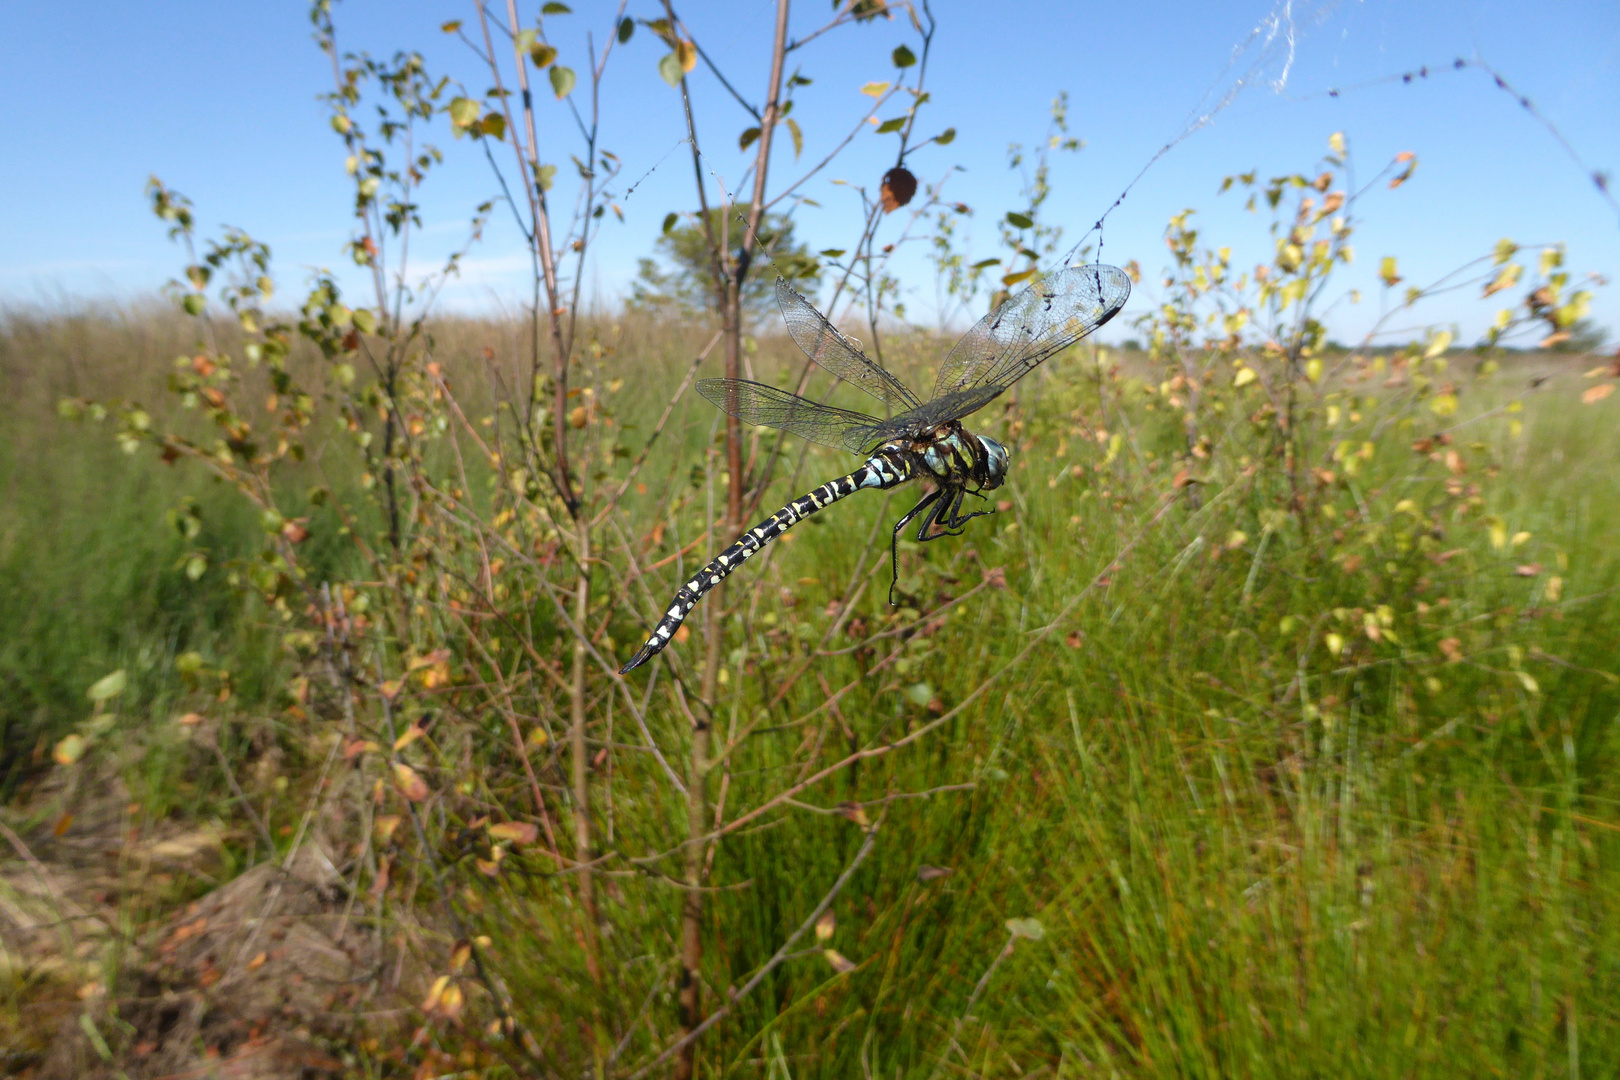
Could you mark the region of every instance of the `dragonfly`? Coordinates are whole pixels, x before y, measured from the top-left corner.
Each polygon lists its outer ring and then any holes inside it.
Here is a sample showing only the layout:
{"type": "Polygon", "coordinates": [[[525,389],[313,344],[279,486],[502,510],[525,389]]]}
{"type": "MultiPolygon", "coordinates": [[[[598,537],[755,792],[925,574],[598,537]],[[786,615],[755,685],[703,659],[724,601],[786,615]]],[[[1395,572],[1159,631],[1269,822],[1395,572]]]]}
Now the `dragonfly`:
{"type": "Polygon", "coordinates": [[[993,510],[962,511],[965,498],[1001,487],[1011,464],[1007,448],[995,439],[967,431],[961,421],[989,404],[1038,365],[1103,326],[1122,309],[1130,294],[1130,277],[1118,267],[1096,263],[1065,268],[1038,280],[988,313],[956,344],[941,365],[931,397],[925,401],[873,360],[780,276],[776,285],[778,304],[792,338],[814,363],[875,398],[890,414],[887,419],[826,405],[769,385],[741,379],[705,379],[696,386],[702,397],[745,423],[773,428],[866,457],[862,466],[797,498],[738,538],[682,586],[644,644],[619,671],[625,675],[661,652],[702,597],[760,550],[807,517],[865,488],[886,490],[917,479],[928,491],[894,526],[891,542],[891,605],[898,576],[898,542],[902,529],[918,518],[917,542],[960,535],[968,522],[993,510]]]}

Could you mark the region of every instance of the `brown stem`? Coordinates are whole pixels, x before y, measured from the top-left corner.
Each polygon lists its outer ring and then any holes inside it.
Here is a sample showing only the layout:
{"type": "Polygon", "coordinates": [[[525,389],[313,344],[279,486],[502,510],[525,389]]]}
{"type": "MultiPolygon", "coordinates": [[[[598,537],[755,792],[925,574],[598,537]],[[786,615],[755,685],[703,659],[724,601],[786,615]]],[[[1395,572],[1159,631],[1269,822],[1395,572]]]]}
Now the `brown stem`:
{"type": "Polygon", "coordinates": [[[575,626],[570,691],[570,751],[572,766],[576,862],[580,864],[578,888],[582,911],[582,926],[587,971],[594,984],[601,986],[601,973],[598,955],[597,918],[592,876],[589,864],[593,856],[589,807],[589,762],[586,741],[586,644],[585,631],[590,595],[589,571],[590,533],[588,524],[581,522],[579,541],[583,564],[577,572],[575,591],[575,626]]]}

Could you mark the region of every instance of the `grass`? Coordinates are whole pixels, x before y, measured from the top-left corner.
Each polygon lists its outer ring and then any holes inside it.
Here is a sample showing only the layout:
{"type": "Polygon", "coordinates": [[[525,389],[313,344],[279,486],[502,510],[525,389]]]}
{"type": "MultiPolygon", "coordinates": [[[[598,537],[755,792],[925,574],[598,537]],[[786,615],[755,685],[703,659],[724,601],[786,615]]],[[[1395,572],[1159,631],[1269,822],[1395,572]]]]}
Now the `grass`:
{"type": "MultiPolygon", "coordinates": [[[[1620,1068],[1620,812],[1616,586],[1620,436],[1602,408],[1577,406],[1579,368],[1527,399],[1521,435],[1494,408],[1524,384],[1516,369],[1467,391],[1462,416],[1493,414],[1455,434],[1469,471],[1424,470],[1410,431],[1384,431],[1366,472],[1342,496],[1366,514],[1323,524],[1358,561],[1324,561],[1291,525],[1264,529],[1268,494],[1231,483],[1149,522],[1180,435],[1178,422],[1137,388],[1120,399],[1135,441],[1112,463],[1075,417],[1098,409],[1083,357],[1033,376],[1016,407],[979,418],[1016,451],[1007,511],[939,544],[902,543],[901,593],[913,612],[991,581],[920,634],[857,644],[896,621],[885,602],[887,529],[905,497],[857,496],[808,521],[737,577],[750,591],[728,633],[726,732],[757,726],[730,759],[729,805],[751,807],[815,764],[916,730],[993,682],[938,731],[902,751],[858,762],[799,798],[810,808],[958,787],[886,804],[875,845],[837,900],[830,946],[856,966],[841,973],[807,940],[701,1044],[699,1076],[821,1077],[1610,1075],[1620,1068]],[[753,658],[805,656],[835,616],[827,606],[868,575],[845,631],[790,686],[763,683],[753,658]],[[1422,534],[1397,504],[1444,506],[1441,536],[1422,534]],[[1061,617],[1054,634],[1009,668],[1036,630],[1061,617]]],[[[197,695],[175,662],[191,649],[233,670],[238,715],[278,714],[273,688],[286,669],[271,616],[226,587],[229,564],[256,549],[258,523],[195,473],[127,457],[53,414],[58,394],[156,398],[156,375],[187,343],[167,314],[12,314],[0,329],[0,374],[8,381],[0,465],[0,697],[10,791],[38,782],[50,742],[86,715],[85,687],[113,667],[132,674],[120,737],[133,745],[197,695]],[[204,533],[186,541],[164,515],[188,495],[201,505],[204,533]],[[208,550],[210,571],[191,582],[182,556],[208,550]]],[[[651,1004],[631,1045],[643,1055],[668,1042],[673,1013],[669,963],[682,893],[670,887],[605,877],[607,988],[595,989],[579,974],[566,883],[540,874],[492,880],[468,873],[463,897],[530,1026],[553,1046],[588,1045],[593,1015],[651,1004]]],[[[711,1003],[759,969],[806,917],[867,837],[845,816],[799,808],[731,837],[717,849],[705,971],[711,1003]]],[[[598,334],[610,345],[599,375],[636,374],[610,401],[627,445],[638,446],[700,341],[629,321],[598,334]]],[[[629,851],[661,848],[682,815],[646,754],[615,754],[612,808],[595,808],[608,844],[629,851]]],[[[695,401],[656,452],[628,514],[645,530],[662,487],[684,485],[711,445],[713,411],[695,401]]],[[[186,768],[197,795],[163,805],[170,815],[234,812],[222,772],[183,757],[126,767],[150,791],[186,768]]],[[[813,447],[763,501],[772,507],[850,466],[848,457],[813,447]]],[[[631,592],[645,617],[725,538],[715,538],[631,592]]],[[[461,322],[441,329],[442,353],[461,357],[516,330],[461,322]]],[[[708,493],[698,476],[658,553],[697,537],[708,493]]],[[[610,624],[607,647],[626,657],[648,623],[624,610],[610,624]]],[[[317,762],[288,755],[293,790],[309,786],[317,762]]],[[[768,382],[786,344],[765,339],[757,363],[768,382]]],[[[679,747],[682,721],[663,707],[655,735],[679,747]]],[[[898,365],[925,364],[928,342],[915,342],[898,365]]],[[[273,826],[297,819],[292,801],[270,809],[273,826]]],[[[426,886],[398,903],[433,904],[426,886]]]]}

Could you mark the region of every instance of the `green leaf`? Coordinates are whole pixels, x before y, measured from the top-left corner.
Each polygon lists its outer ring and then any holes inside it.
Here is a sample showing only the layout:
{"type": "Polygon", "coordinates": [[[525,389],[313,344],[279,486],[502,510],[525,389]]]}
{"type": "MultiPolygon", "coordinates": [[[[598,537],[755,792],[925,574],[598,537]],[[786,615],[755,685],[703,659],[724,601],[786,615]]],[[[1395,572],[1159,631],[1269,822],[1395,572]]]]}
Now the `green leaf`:
{"type": "Polygon", "coordinates": [[[890,119],[882,123],[877,129],[877,134],[884,134],[898,131],[904,127],[906,122],[906,117],[903,116],[890,119]]]}
{"type": "Polygon", "coordinates": [[[536,181],[539,188],[542,192],[549,191],[552,187],[557,169],[555,165],[548,164],[538,166],[536,170],[536,181]]]}
{"type": "Polygon", "coordinates": [[[1003,276],[1001,280],[1002,284],[1009,287],[1027,280],[1033,277],[1037,272],[1037,268],[1030,268],[1023,271],[1008,274],[1003,276]]]}
{"type": "Polygon", "coordinates": [[[517,33],[514,39],[514,45],[519,52],[532,50],[538,42],[538,28],[525,28],[517,33]]]}
{"type": "Polygon", "coordinates": [[[739,137],[738,143],[741,150],[745,150],[760,138],[761,131],[760,127],[752,127],[743,131],[739,137]]]}
{"type": "Polygon", "coordinates": [[[896,67],[902,69],[912,66],[916,63],[916,57],[906,45],[902,44],[895,49],[892,54],[892,60],[896,67]]]}
{"type": "Polygon", "coordinates": [[[1019,229],[1028,229],[1033,227],[1034,222],[1030,217],[1024,214],[1016,212],[1008,212],[1006,216],[1006,221],[1010,224],[1019,229]]]}
{"type": "Polygon", "coordinates": [[[202,294],[192,293],[185,296],[182,302],[182,306],[186,313],[193,316],[200,316],[206,308],[206,299],[202,294]]]}
{"type": "Polygon", "coordinates": [[[453,33],[459,30],[462,24],[461,20],[453,20],[445,22],[441,26],[441,31],[448,33],[453,33]]]}
{"type": "Polygon", "coordinates": [[[555,61],[557,54],[557,50],[548,44],[537,42],[528,48],[528,50],[532,63],[539,69],[545,69],[555,61]]]}
{"type": "Polygon", "coordinates": [[[929,683],[919,682],[906,688],[905,695],[911,702],[919,706],[926,706],[934,697],[934,689],[929,683]]]}
{"type": "Polygon", "coordinates": [[[504,116],[495,112],[490,112],[484,116],[480,124],[480,130],[483,135],[500,141],[505,138],[506,122],[504,116]]]}
{"type": "Polygon", "coordinates": [[[542,8],[542,15],[565,14],[571,13],[571,8],[567,5],[556,0],[550,0],[550,2],[545,3],[542,8]]]}
{"type": "Polygon", "coordinates": [[[935,137],[935,142],[940,146],[948,145],[955,140],[956,134],[954,127],[947,129],[935,137]]]}
{"type": "Polygon", "coordinates": [[[452,100],[448,107],[452,125],[458,134],[468,128],[479,119],[481,108],[478,102],[466,97],[457,97],[452,100]]]}
{"type": "Polygon", "coordinates": [[[972,264],[971,269],[980,270],[992,266],[999,265],[1002,260],[998,257],[990,257],[972,264]]]}
{"type": "Polygon", "coordinates": [[[796,120],[790,117],[785,122],[793,142],[796,160],[802,154],[803,146],[803,135],[800,127],[796,120]]]}
{"type": "Polygon", "coordinates": [[[558,65],[551,68],[549,75],[551,84],[558,99],[565,98],[575,86],[576,78],[574,71],[567,67],[558,65]]]}
{"type": "Polygon", "coordinates": [[[354,325],[360,332],[370,334],[376,331],[376,322],[373,313],[366,309],[356,309],[352,315],[354,325]]]}
{"type": "Polygon", "coordinates": [[[841,257],[845,254],[845,249],[830,248],[819,251],[819,254],[823,257],[835,259],[841,257]]]}
{"type": "Polygon", "coordinates": [[[118,669],[95,682],[88,690],[87,697],[91,700],[99,703],[121,694],[127,686],[127,676],[124,669],[118,669]]]}
{"type": "Polygon", "coordinates": [[[630,41],[634,30],[634,20],[627,17],[620,21],[617,33],[620,45],[626,44],[630,41]]]}
{"type": "Polygon", "coordinates": [[[1010,933],[1015,937],[1022,937],[1034,940],[1040,940],[1044,935],[1044,929],[1041,923],[1036,919],[1032,918],[1018,918],[1006,920],[1005,924],[1010,933]]]}
{"type": "Polygon", "coordinates": [[[665,215],[662,225],[662,232],[666,235],[670,234],[678,222],[679,218],[677,213],[671,212],[665,215]]]}
{"type": "Polygon", "coordinates": [[[199,553],[195,553],[187,557],[185,567],[186,576],[193,581],[199,580],[207,570],[207,557],[199,553]]]}
{"type": "Polygon", "coordinates": [[[660,75],[670,87],[679,87],[684,74],[675,53],[671,52],[665,55],[658,63],[658,70],[660,75]]]}

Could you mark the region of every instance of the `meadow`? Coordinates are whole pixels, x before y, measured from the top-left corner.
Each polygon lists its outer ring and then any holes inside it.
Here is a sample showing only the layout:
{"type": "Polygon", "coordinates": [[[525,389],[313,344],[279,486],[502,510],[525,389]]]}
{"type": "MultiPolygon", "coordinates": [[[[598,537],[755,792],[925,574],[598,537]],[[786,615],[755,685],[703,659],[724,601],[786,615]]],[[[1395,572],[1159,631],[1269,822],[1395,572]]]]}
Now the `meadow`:
{"type": "MultiPolygon", "coordinates": [[[[398,555],[371,559],[390,528],[383,483],[339,425],[311,426],[304,454],[274,475],[275,518],[190,459],[163,464],[151,443],[111,439],[118,421],[65,418],[60,401],[142,401],[145,430],[207,431],[169,374],[197,351],[198,323],[160,303],[7,313],[0,325],[0,757],[11,847],[0,902],[23,911],[41,873],[86,914],[75,940],[7,944],[0,1023],[10,1073],[157,1076],[178,1062],[247,1059],[268,1041],[303,1047],[305,1069],[360,1075],[637,1075],[664,1068],[689,989],[674,958],[691,921],[701,930],[703,1030],[692,1065],[701,1077],[1611,1075],[1620,1065],[1620,805],[1616,603],[1620,436],[1608,401],[1581,402],[1598,357],[1551,353],[1334,353],[1297,428],[1319,454],[1301,489],[1241,378],[1209,444],[1189,439],[1183,397],[1217,378],[1164,378],[1161,355],[1084,346],[1054,360],[973,421],[1015,452],[999,511],[954,540],[901,544],[900,609],[886,604],[888,532],[906,493],[859,495],[805,522],[732,580],[723,621],[694,618],[667,675],[614,676],[680,579],[730,539],[711,527],[725,498],[717,411],[686,393],[636,475],[638,455],[711,335],[702,325],[599,313],[582,322],[579,473],[587,492],[624,495],[596,529],[590,588],[576,624],[566,528],[531,474],[470,447],[513,424],[500,363],[525,355],[525,325],[463,319],[431,324],[422,361],[439,365],[415,392],[431,431],[407,469],[416,497],[398,555]],[[276,971],[276,951],[222,937],[207,961],[156,969],[210,893],[318,845],[334,867],[329,901],[372,953],[309,1013],[276,1021],[223,991],[276,971]],[[691,750],[699,725],[713,731],[703,816],[693,825],[691,750]],[[1407,398],[1419,363],[1441,373],[1453,403],[1407,398]],[[174,857],[153,847],[207,825],[210,840],[174,857]],[[442,573],[440,595],[378,574],[442,573]],[[297,552],[266,582],[266,537],[297,552]],[[705,682],[700,644],[719,626],[725,642],[705,682]],[[528,513],[532,528],[499,559],[490,549],[528,513]],[[52,757],[77,732],[81,756],[52,757]]],[[[788,441],[756,516],[853,465],[847,454],[788,441]]],[[[789,384],[799,369],[791,341],[762,325],[748,357],[761,379],[789,384]]],[[[903,374],[929,370],[945,342],[899,333],[885,359],[903,374]]],[[[334,402],[349,391],[312,350],[288,361],[334,402]]],[[[744,431],[756,463],[779,445],[768,433],[744,431]]],[[[238,350],[222,327],[208,356],[238,350]]]]}

